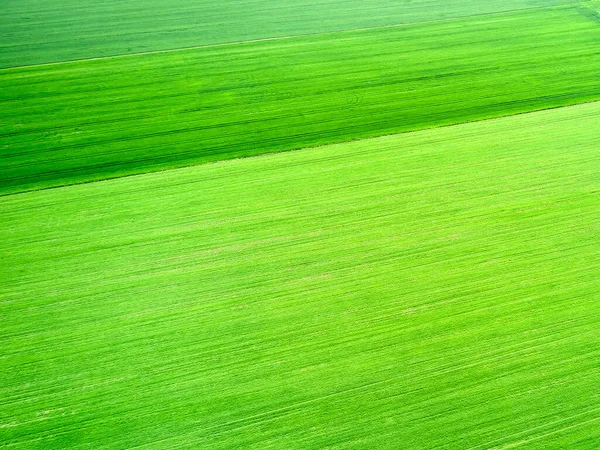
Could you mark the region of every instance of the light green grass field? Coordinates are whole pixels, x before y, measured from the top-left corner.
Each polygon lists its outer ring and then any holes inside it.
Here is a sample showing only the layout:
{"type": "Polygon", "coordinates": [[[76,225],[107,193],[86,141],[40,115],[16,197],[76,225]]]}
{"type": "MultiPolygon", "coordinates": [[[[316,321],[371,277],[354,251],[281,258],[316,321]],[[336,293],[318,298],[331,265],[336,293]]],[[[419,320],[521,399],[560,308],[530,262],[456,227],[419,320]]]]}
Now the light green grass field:
{"type": "Polygon", "coordinates": [[[600,102],[549,111],[394,136],[17,195],[0,198],[0,268],[3,280],[0,286],[0,443],[11,449],[213,448],[308,449],[431,449],[540,448],[597,449],[600,445],[600,303],[600,210],[598,206],[600,158],[600,102]]]}
{"type": "Polygon", "coordinates": [[[498,2],[471,0],[414,0],[410,1],[374,0],[171,0],[146,0],[142,2],[131,0],[82,2],[78,0],[3,0],[0,18],[0,67],[7,67],[194,46],[293,35],[306,34],[434,20],[538,7],[576,3],[571,0],[505,0],[498,2]]]}
{"type": "Polygon", "coordinates": [[[6,193],[306,147],[481,119],[600,99],[600,24],[574,7],[560,7],[374,30],[367,30],[157,54],[0,71],[0,193],[6,193]]]}

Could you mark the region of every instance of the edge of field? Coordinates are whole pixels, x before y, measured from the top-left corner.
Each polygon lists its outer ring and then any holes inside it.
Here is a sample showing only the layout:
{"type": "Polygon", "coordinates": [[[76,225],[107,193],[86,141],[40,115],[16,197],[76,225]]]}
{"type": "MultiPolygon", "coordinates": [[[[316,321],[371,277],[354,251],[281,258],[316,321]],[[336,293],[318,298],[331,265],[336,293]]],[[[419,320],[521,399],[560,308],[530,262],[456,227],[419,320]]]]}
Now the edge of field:
{"type": "Polygon", "coordinates": [[[180,170],[188,170],[195,167],[211,166],[231,163],[236,161],[251,160],[269,157],[275,155],[301,152],[320,149],[353,143],[370,141],[379,139],[390,138],[395,136],[414,135],[424,132],[441,129],[461,127],[470,124],[477,124],[505,120],[512,117],[526,116],[546,112],[571,108],[575,108],[579,106],[600,104],[600,100],[596,99],[594,100],[586,101],[522,112],[514,114],[510,114],[472,121],[467,121],[459,122],[448,125],[432,126],[399,133],[394,133],[368,137],[345,140],[345,141],[327,144],[259,154],[248,156],[195,164],[180,165],[135,173],[105,177],[92,180],[87,180],[72,182],[44,187],[40,187],[11,192],[0,192],[0,198],[14,196],[36,192],[58,189],[73,186],[78,186],[121,179],[175,171],[180,170]]]}

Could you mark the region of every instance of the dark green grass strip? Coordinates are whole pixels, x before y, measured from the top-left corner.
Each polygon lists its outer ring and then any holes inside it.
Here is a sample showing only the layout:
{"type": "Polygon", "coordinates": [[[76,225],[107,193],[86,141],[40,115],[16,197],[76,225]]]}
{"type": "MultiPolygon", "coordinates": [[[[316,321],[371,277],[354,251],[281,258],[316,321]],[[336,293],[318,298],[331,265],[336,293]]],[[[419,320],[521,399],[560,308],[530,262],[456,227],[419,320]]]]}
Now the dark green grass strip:
{"type": "Polygon", "coordinates": [[[295,35],[309,34],[434,20],[571,3],[576,3],[571,0],[504,0],[500,2],[473,0],[423,0],[401,1],[379,0],[223,0],[111,0],[82,2],[78,0],[2,0],[0,19],[0,67],[8,67],[177,48],[295,35]]]}
{"type": "Polygon", "coordinates": [[[600,97],[600,25],[574,8],[541,10],[402,27],[335,34],[285,40],[22,69],[0,71],[0,194],[100,179],[162,169],[275,152],[494,117],[592,100],[600,97]]]}
{"type": "Polygon", "coordinates": [[[600,103],[596,103],[407,134],[3,197],[0,205],[0,445],[10,449],[323,449],[596,449],[600,447],[600,202],[600,103]]]}

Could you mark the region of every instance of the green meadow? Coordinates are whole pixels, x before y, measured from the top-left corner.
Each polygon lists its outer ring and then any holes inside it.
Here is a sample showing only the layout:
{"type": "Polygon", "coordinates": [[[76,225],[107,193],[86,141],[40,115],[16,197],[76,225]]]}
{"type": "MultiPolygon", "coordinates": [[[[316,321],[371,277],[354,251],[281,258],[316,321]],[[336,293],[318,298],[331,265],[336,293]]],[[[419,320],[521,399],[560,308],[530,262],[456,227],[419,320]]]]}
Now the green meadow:
{"type": "Polygon", "coordinates": [[[576,3],[572,0],[505,0],[498,2],[471,0],[420,0],[402,1],[380,0],[238,0],[168,0],[146,0],[142,2],[131,0],[84,2],[77,0],[3,0],[0,20],[0,68],[135,53],[252,40],[411,23],[576,3]]]}
{"type": "Polygon", "coordinates": [[[0,193],[8,193],[261,154],[315,146],[561,106],[600,98],[599,24],[576,7],[560,7],[372,30],[365,30],[211,48],[0,71],[0,172],[0,193]]]}
{"type": "Polygon", "coordinates": [[[538,0],[477,1],[473,0],[195,0],[147,1],[3,0],[0,13],[0,448],[9,450],[191,449],[468,450],[549,449],[598,450],[600,441],[600,1],[538,0]]]}
{"type": "Polygon", "coordinates": [[[1,441],[10,449],[157,448],[365,449],[382,448],[595,448],[599,445],[600,267],[599,230],[600,102],[566,108],[298,151],[1,197],[0,249],[3,279],[0,295],[2,383],[0,389],[1,441]]]}

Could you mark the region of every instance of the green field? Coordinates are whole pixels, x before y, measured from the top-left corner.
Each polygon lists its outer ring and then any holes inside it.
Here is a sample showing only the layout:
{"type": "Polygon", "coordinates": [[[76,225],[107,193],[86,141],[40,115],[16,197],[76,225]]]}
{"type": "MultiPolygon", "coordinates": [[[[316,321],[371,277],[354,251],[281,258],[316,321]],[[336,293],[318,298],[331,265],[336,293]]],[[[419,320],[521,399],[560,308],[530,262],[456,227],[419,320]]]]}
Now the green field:
{"type": "Polygon", "coordinates": [[[600,339],[600,255],[599,240],[600,102],[559,109],[292,152],[0,197],[1,321],[0,442],[12,449],[85,448],[258,448],[262,449],[485,448],[597,448],[600,443],[599,373],[600,339]]]}
{"type": "Polygon", "coordinates": [[[0,71],[0,173],[0,194],[175,167],[333,143],[566,105],[600,98],[600,25],[576,7],[559,7],[382,29],[357,31],[139,56],[0,71]]]}
{"type": "Polygon", "coordinates": [[[378,0],[199,0],[147,0],[143,2],[131,0],[84,2],[77,0],[3,0],[0,20],[0,67],[7,67],[185,47],[298,35],[444,19],[490,13],[576,3],[571,0],[504,0],[497,2],[470,0],[418,0],[406,1],[378,0]]]}
{"type": "Polygon", "coordinates": [[[230,449],[285,450],[477,450],[540,449],[596,450],[600,449],[600,2],[564,0],[181,0],[159,1],[3,0],[0,13],[0,448],[13,450],[230,449]]]}

